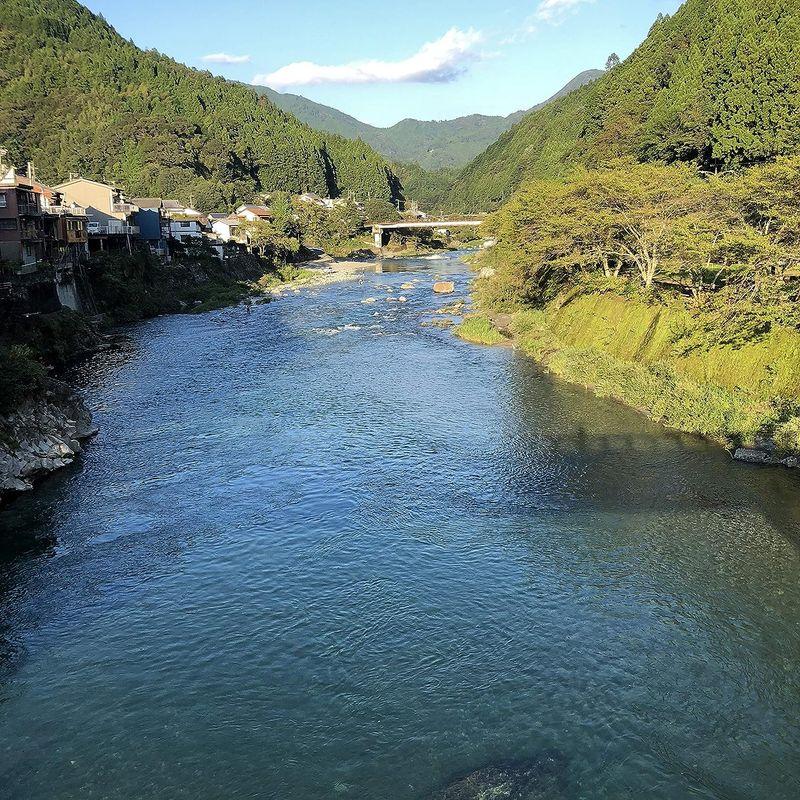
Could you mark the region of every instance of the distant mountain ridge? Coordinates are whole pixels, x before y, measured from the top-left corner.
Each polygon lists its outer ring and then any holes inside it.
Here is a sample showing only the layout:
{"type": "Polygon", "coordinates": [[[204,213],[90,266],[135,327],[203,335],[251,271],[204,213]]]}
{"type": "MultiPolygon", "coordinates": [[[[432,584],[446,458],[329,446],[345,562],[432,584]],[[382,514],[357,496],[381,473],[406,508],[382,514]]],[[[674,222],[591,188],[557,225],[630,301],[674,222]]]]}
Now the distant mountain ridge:
{"type": "MultiPolygon", "coordinates": [[[[436,204],[459,211],[491,210],[505,203],[526,178],[559,178],[580,164],[597,165],[619,157],[630,157],[641,161],[688,162],[707,172],[736,169],[797,152],[800,140],[800,4],[795,0],[687,0],[673,16],[659,15],[645,40],[624,63],[605,73],[600,79],[524,117],[454,177],[450,190],[433,197],[436,204]]],[[[413,196],[424,196],[410,180],[403,181],[413,196]]],[[[416,176],[420,187],[424,177],[416,176]]]]}
{"type": "Polygon", "coordinates": [[[314,192],[333,197],[351,194],[357,197],[398,198],[400,186],[388,163],[365,143],[318,132],[280,109],[249,87],[185,66],[152,50],[143,51],[117,33],[104,19],[73,0],[0,0],[0,143],[16,163],[35,162],[40,175],[54,181],[72,172],[115,182],[133,195],[191,197],[201,209],[230,209],[267,191],[314,192]]]}
{"type": "Polygon", "coordinates": [[[576,76],[552,97],[528,110],[521,110],[504,117],[475,114],[444,121],[424,121],[411,118],[402,120],[389,128],[372,126],[334,108],[317,103],[299,95],[278,92],[270,88],[258,86],[253,88],[283,110],[290,113],[316,130],[334,134],[350,139],[360,139],[390,160],[416,164],[430,171],[444,167],[463,167],[525,116],[593,81],[604,73],[600,70],[587,70],[576,76]]]}

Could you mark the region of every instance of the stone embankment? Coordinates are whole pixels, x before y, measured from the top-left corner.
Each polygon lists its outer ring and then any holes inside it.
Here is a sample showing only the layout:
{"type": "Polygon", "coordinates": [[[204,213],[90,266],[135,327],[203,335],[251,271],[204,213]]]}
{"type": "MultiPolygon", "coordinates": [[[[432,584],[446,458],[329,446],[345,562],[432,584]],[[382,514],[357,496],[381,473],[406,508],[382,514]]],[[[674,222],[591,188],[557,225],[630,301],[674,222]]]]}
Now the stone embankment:
{"type": "Polygon", "coordinates": [[[748,463],[772,466],[784,466],[790,468],[798,468],[800,465],[800,456],[796,455],[783,455],[776,451],[775,447],[769,443],[759,448],[748,448],[744,447],[738,448],[734,451],[733,456],[736,460],[748,463]]]}
{"type": "Polygon", "coordinates": [[[91,414],[80,398],[63,382],[52,380],[36,400],[28,401],[7,416],[0,416],[0,503],[16,493],[31,490],[36,480],[70,464],[82,450],[82,443],[98,431],[92,424],[91,414]]]}

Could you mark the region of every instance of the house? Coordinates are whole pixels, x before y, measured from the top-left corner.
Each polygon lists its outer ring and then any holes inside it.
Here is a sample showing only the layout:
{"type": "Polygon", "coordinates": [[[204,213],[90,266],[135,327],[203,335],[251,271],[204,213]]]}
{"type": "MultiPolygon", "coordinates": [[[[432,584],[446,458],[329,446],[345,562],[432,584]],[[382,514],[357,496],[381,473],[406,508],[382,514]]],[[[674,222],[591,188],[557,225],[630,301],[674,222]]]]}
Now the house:
{"type": "Polygon", "coordinates": [[[169,258],[168,241],[170,237],[170,221],[163,209],[163,202],[161,198],[132,198],[131,202],[139,209],[133,214],[133,222],[139,229],[140,238],[149,245],[151,252],[163,258],[169,258]]]}
{"type": "Polygon", "coordinates": [[[186,243],[189,240],[202,238],[203,234],[203,228],[200,219],[182,218],[171,217],[169,223],[171,237],[182,244],[186,243]]]}
{"type": "Polygon", "coordinates": [[[28,165],[27,176],[18,175],[13,165],[5,161],[6,151],[0,148],[0,259],[13,265],[18,272],[33,272],[44,259],[47,222],[43,219],[44,199],[42,191],[38,190],[33,175],[32,165],[28,165]]]}
{"type": "Polygon", "coordinates": [[[332,201],[324,199],[320,196],[312,192],[305,192],[299,196],[299,200],[302,202],[326,208],[332,208],[332,201]]]}
{"type": "Polygon", "coordinates": [[[75,272],[88,251],[85,210],[76,204],[65,204],[61,195],[36,180],[33,166],[29,161],[26,174],[20,175],[6,159],[6,151],[0,147],[0,255],[2,278],[12,280],[18,294],[29,311],[53,311],[65,306],[79,311],[81,304],[75,281],[75,272]],[[40,270],[44,263],[51,265],[53,270],[40,270]]]}
{"type": "Polygon", "coordinates": [[[187,206],[176,200],[166,199],[162,201],[162,207],[166,216],[171,217],[183,217],[198,218],[202,216],[202,212],[187,206]]]}
{"type": "Polygon", "coordinates": [[[218,238],[221,242],[226,243],[233,241],[238,241],[238,232],[240,227],[245,220],[241,217],[233,215],[226,215],[221,218],[214,218],[218,215],[211,214],[210,217],[212,231],[218,238]]]}
{"type": "Polygon", "coordinates": [[[273,216],[271,211],[268,207],[259,205],[242,205],[237,208],[235,213],[245,221],[251,222],[258,221],[270,221],[273,216]]]}
{"type": "Polygon", "coordinates": [[[69,180],[54,187],[63,197],[67,203],[74,203],[83,207],[86,212],[90,251],[94,252],[110,249],[131,249],[131,236],[138,236],[139,228],[133,223],[133,216],[139,209],[127,200],[120,189],[112,185],[74,175],[71,175],[69,180]]]}
{"type": "Polygon", "coordinates": [[[75,203],[67,203],[61,193],[43,187],[46,216],[52,220],[51,235],[45,257],[54,264],[77,267],[89,252],[86,209],[75,203]]]}

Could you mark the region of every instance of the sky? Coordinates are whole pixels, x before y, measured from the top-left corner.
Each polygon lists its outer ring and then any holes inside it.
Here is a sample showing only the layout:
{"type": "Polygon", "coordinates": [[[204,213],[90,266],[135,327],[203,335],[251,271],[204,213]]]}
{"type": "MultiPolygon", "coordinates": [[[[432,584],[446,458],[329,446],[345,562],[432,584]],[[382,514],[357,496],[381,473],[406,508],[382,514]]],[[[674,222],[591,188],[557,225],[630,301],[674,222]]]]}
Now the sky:
{"type": "Polygon", "coordinates": [[[403,118],[446,119],[473,113],[504,115],[530,107],[552,95],[581,70],[603,67],[610,52],[625,58],[642,42],[658,13],[674,13],[681,0],[393,0],[223,0],[137,0],[136,4],[115,0],[81,0],[93,11],[101,14],[124,36],[143,48],[154,48],[185,64],[235,80],[266,85],[332,106],[373,125],[388,126],[403,118]]]}

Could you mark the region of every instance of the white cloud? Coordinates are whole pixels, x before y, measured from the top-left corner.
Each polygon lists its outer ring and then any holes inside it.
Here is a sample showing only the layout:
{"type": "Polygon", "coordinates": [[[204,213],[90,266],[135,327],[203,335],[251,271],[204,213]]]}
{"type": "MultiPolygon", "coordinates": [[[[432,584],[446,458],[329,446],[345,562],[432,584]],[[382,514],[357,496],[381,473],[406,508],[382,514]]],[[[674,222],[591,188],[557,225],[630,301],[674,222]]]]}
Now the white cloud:
{"type": "Polygon", "coordinates": [[[403,83],[446,83],[454,80],[466,72],[470,64],[484,57],[476,49],[483,40],[483,34],[473,29],[463,31],[453,27],[439,39],[425,44],[418,52],[406,59],[394,62],[373,60],[356,61],[341,65],[321,65],[311,62],[298,62],[287,65],[270,74],[256,74],[252,80],[253,85],[264,85],[279,89],[292,86],[330,84],[403,83]]]}
{"type": "Polygon", "coordinates": [[[532,16],[524,21],[513,33],[500,40],[500,45],[518,44],[528,40],[538,32],[538,27],[535,23],[532,16]]]}
{"type": "Polygon", "coordinates": [[[541,0],[536,8],[512,33],[501,40],[501,44],[516,44],[526,41],[539,32],[540,26],[544,24],[557,25],[571,12],[575,12],[580,5],[593,2],[596,0],[541,0]]]}
{"type": "Polygon", "coordinates": [[[237,64],[248,63],[252,60],[250,55],[232,55],[222,52],[203,56],[201,60],[208,63],[231,64],[237,64]]]}
{"type": "Polygon", "coordinates": [[[588,2],[594,2],[594,0],[541,0],[534,13],[534,18],[543,22],[557,23],[569,12],[575,10],[578,6],[588,2]]]}

